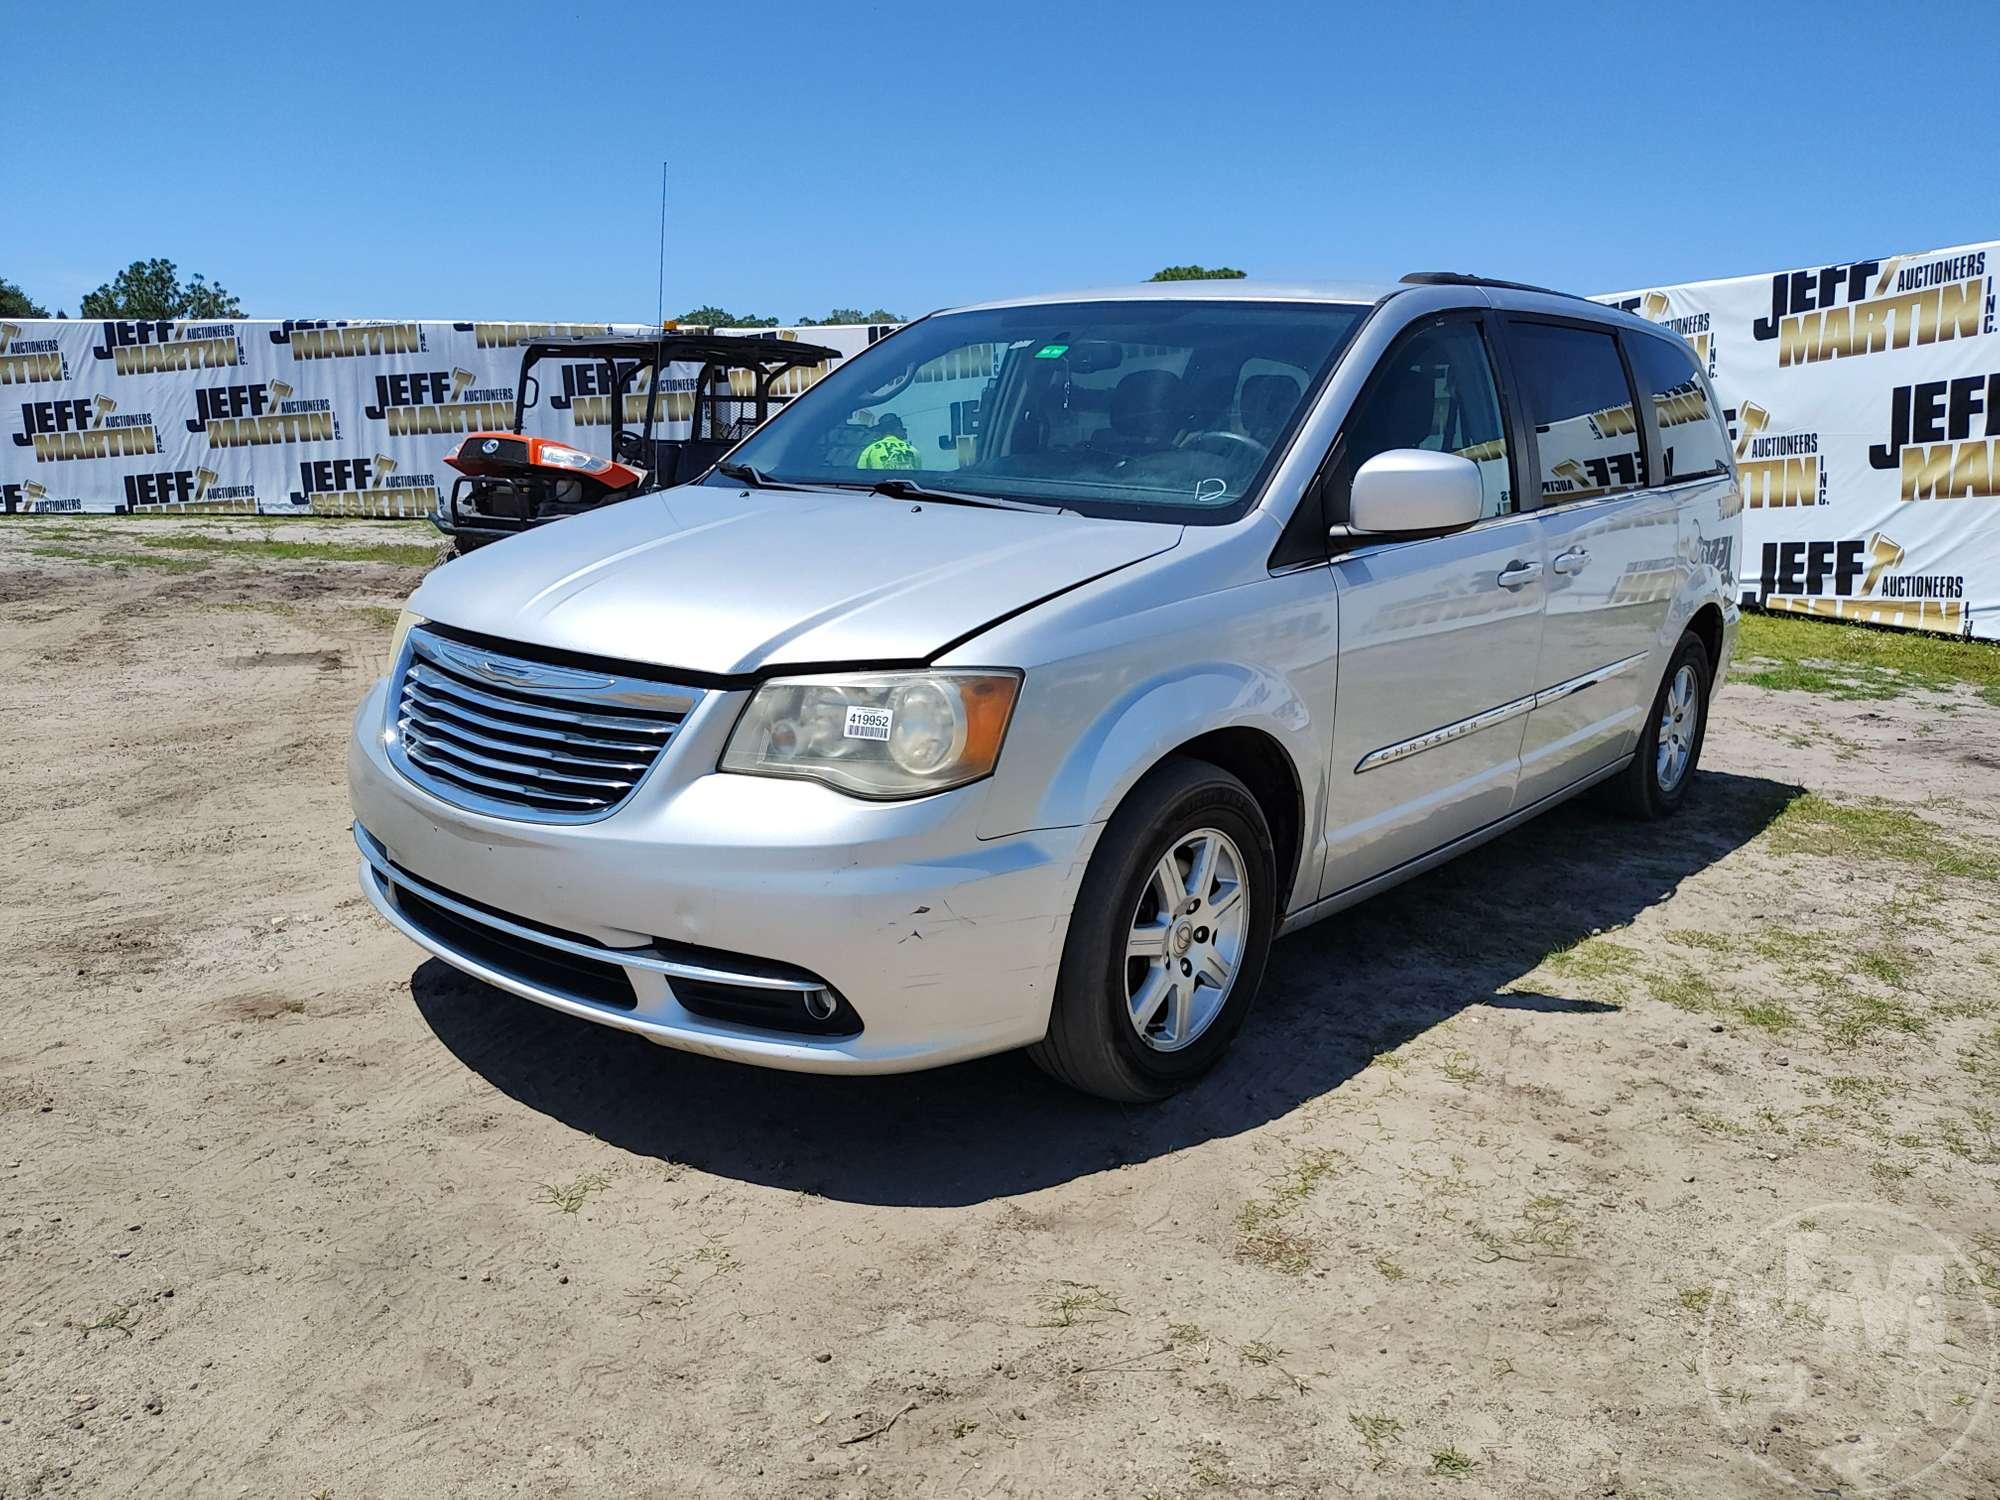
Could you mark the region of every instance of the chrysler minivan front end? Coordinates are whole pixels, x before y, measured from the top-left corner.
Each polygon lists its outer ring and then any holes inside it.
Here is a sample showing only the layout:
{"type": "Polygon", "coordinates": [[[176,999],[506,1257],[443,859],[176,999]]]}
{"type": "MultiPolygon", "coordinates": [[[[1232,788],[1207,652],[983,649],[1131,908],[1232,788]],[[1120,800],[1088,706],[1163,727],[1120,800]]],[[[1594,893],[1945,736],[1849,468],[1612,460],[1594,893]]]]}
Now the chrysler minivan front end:
{"type": "Polygon", "coordinates": [[[642,494],[489,546],[432,572],[409,602],[387,676],[359,708],[348,764],[363,889],[384,917],[446,963],[541,1005],[697,1053],[798,1070],[889,1073],[1023,1047],[1056,1078],[1116,1101],[1163,1099],[1216,1065],[1247,1018],[1273,941],[1601,785],[1639,818],[1669,816],[1687,796],[1732,632],[1742,501],[1720,408],[1685,342],[1626,313],[1531,288],[1434,273],[1385,289],[1186,284],[993,304],[921,318],[838,365],[695,482],[642,494]]]}

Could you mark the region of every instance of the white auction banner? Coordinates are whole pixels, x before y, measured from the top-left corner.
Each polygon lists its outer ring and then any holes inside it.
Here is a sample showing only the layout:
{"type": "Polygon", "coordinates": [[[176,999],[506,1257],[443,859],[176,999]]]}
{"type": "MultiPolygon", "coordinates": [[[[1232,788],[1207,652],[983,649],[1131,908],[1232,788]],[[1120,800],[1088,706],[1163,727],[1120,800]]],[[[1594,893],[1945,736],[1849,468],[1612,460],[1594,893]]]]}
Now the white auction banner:
{"type": "Polygon", "coordinates": [[[1745,496],[1744,557],[1738,566],[1745,602],[1776,610],[2000,639],[2000,336],[1996,336],[1994,242],[1600,296],[1683,335],[1706,368],[1729,419],[1745,496]]]}
{"type": "MultiPolygon", "coordinates": [[[[432,513],[456,476],[441,460],[466,432],[511,426],[524,341],[652,330],[640,325],[418,321],[0,321],[0,431],[0,512],[223,512],[423,517],[432,513]]],[[[603,449],[610,406],[603,361],[546,359],[535,368],[539,399],[526,416],[528,432],[603,449]]],[[[855,326],[728,331],[750,337],[801,338],[851,355],[887,330],[855,326]]],[[[775,389],[794,395],[825,373],[830,364],[789,372],[775,389]]],[[[663,385],[670,394],[689,391],[698,368],[674,365],[663,385]]],[[[689,403],[682,398],[665,436],[687,436],[689,403]]]]}
{"type": "MultiPolygon", "coordinates": [[[[2000,353],[1992,263],[2000,241],[1601,296],[1680,333],[1696,349],[1729,414],[1746,495],[1745,554],[1738,565],[1748,603],[1826,616],[2000,639],[2000,353]]],[[[465,432],[510,425],[524,339],[642,329],[627,324],[258,321],[203,322],[0,321],[0,386],[7,386],[0,450],[0,511],[194,511],[427,516],[454,478],[441,459],[465,432]]],[[[589,448],[609,414],[601,363],[545,362],[527,429],[589,448]]],[[[749,336],[800,337],[854,354],[889,330],[882,326],[749,330],[749,336]]],[[[670,371],[668,389],[685,389],[693,369],[670,371]]],[[[796,390],[825,372],[814,368],[789,379],[796,390]]]]}

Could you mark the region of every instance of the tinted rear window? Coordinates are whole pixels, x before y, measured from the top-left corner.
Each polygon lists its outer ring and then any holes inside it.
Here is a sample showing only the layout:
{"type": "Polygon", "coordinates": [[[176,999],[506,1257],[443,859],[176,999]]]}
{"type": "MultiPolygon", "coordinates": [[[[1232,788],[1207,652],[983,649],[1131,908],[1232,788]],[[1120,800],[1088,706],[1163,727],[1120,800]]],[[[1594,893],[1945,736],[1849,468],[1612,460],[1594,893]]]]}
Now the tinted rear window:
{"type": "Polygon", "coordinates": [[[1614,335],[1606,331],[1518,320],[1510,322],[1510,339],[1523,400],[1536,431],[1543,505],[1600,497],[1643,486],[1646,481],[1637,413],[1614,335]]]}
{"type": "Polygon", "coordinates": [[[1706,385],[1701,379],[1691,350],[1680,340],[1644,335],[1628,336],[1627,347],[1637,381],[1653,405],[1661,443],[1660,484],[1728,471],[1728,439],[1706,385]]]}

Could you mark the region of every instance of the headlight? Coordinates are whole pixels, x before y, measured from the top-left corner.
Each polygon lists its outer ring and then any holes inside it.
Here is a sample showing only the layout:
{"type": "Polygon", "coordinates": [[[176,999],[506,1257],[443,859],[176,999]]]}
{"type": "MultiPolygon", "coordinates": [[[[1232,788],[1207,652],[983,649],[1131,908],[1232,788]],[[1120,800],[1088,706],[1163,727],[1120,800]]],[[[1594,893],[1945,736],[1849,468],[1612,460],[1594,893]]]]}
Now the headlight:
{"type": "Polygon", "coordinates": [[[721,762],[722,771],[812,779],[859,796],[877,799],[909,798],[961,785],[989,774],[997,759],[1022,678],[1016,672],[942,671],[815,676],[772,680],[758,689],[733,732],[721,762]]]}
{"type": "Polygon", "coordinates": [[[426,623],[425,619],[406,606],[401,611],[395,624],[389,656],[392,665],[399,660],[411,630],[417,626],[426,623]]]}
{"type": "Polygon", "coordinates": [[[590,473],[601,473],[610,467],[609,460],[558,443],[544,442],[540,447],[535,461],[542,466],[567,469],[590,473]]]}

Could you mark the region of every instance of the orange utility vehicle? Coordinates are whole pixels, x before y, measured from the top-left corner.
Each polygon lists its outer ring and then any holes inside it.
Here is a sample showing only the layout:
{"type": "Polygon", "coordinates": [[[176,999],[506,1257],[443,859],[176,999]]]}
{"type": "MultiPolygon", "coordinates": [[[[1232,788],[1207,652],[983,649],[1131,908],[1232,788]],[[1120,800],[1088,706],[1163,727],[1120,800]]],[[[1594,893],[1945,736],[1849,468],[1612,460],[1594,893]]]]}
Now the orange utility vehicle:
{"type": "Polygon", "coordinates": [[[789,372],[828,364],[841,356],[833,349],[788,339],[665,331],[653,333],[533,340],[524,345],[511,430],[468,433],[444,460],[461,475],[431,520],[465,550],[618,500],[691,481],[702,474],[809,381],[779,381],[789,372]],[[563,390],[551,393],[551,407],[569,411],[580,426],[586,412],[609,432],[609,455],[523,432],[527,415],[542,399],[537,364],[561,361],[563,390]],[[669,438],[665,433],[685,421],[689,435],[669,438]]]}

